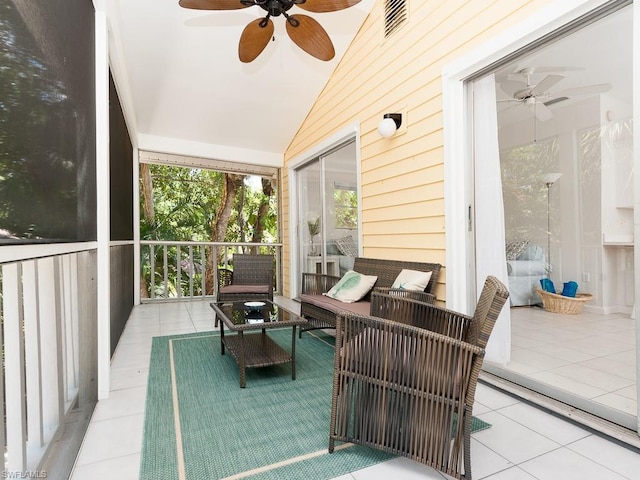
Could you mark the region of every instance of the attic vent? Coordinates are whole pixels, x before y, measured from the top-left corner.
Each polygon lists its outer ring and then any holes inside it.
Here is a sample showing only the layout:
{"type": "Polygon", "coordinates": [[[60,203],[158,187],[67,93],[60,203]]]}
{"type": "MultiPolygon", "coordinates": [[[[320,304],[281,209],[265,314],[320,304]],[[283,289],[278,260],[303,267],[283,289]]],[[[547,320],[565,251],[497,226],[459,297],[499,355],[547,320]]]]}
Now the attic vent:
{"type": "Polygon", "coordinates": [[[387,38],[398,29],[407,21],[408,13],[408,8],[407,6],[408,0],[384,0],[384,18],[385,22],[384,29],[384,38],[387,38]]]}

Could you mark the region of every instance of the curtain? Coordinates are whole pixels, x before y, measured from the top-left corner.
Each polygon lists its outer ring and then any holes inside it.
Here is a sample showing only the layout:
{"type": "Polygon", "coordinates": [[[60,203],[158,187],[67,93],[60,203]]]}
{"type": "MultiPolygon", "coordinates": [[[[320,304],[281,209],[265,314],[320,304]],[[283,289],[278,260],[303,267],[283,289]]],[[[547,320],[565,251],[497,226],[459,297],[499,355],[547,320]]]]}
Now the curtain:
{"type": "MultiPolygon", "coordinates": [[[[476,280],[478,296],[488,275],[493,275],[508,286],[505,246],[505,233],[503,195],[498,142],[495,78],[493,74],[473,82],[472,86],[473,98],[473,148],[475,175],[475,204],[476,280]]],[[[503,364],[510,360],[511,336],[509,301],[507,301],[495,325],[486,349],[485,360],[503,364]]]]}

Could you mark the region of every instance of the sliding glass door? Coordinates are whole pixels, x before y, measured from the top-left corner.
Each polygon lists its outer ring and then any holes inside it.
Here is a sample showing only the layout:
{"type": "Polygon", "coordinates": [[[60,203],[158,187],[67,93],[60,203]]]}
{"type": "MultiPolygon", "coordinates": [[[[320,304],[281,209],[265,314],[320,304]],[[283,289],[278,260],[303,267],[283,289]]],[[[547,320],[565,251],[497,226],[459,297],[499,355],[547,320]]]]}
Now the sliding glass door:
{"type": "MultiPolygon", "coordinates": [[[[296,182],[297,234],[296,236],[299,268],[301,272],[319,273],[340,276],[353,265],[354,258],[358,253],[359,235],[356,144],[353,140],[324,153],[295,169],[296,182]]],[[[296,297],[300,292],[293,292],[296,297]]]]}
{"type": "Polygon", "coordinates": [[[298,184],[298,209],[299,213],[298,232],[298,249],[302,271],[307,272],[324,273],[323,260],[322,235],[323,217],[322,213],[323,195],[320,160],[316,159],[297,170],[298,184]]]}
{"type": "MultiPolygon", "coordinates": [[[[488,244],[476,235],[476,252],[503,251],[510,294],[510,351],[506,362],[484,362],[487,371],[628,428],[637,429],[637,372],[636,321],[634,317],[634,241],[634,199],[639,197],[633,189],[633,53],[633,6],[627,6],[558,38],[499,67],[490,74],[494,82],[497,148],[491,159],[499,159],[498,180],[494,193],[479,195],[487,180],[475,178],[475,212],[493,195],[501,195],[504,208],[504,245],[488,244]],[[569,297],[539,292],[543,285],[552,285],[558,294],[575,285],[584,300],[576,312],[569,297]]],[[[469,83],[471,95],[478,95],[484,77],[469,83]]],[[[479,115],[488,118],[486,105],[479,115]]],[[[485,139],[476,136],[475,145],[485,139]]]]}

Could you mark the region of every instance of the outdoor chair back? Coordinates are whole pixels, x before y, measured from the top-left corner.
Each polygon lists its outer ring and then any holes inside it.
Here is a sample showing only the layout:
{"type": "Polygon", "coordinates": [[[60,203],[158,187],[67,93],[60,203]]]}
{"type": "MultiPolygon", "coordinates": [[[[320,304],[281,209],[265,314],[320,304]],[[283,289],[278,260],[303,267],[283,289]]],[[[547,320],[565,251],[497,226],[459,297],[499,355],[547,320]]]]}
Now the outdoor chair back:
{"type": "MultiPolygon", "coordinates": [[[[233,254],[233,269],[222,268],[218,270],[217,302],[235,301],[273,300],[274,273],[274,255],[268,254],[263,255],[257,254],[233,254]]],[[[218,326],[218,320],[216,316],[215,326],[218,326]]]]}
{"type": "Polygon", "coordinates": [[[471,479],[470,443],[472,411],[477,381],[489,336],[497,318],[508,297],[508,290],[499,280],[490,276],[486,280],[472,317],[427,303],[395,295],[372,293],[372,317],[347,313],[337,316],[334,380],[331,411],[329,452],[334,451],[335,441],[355,443],[409,458],[456,478],[471,479]]]}

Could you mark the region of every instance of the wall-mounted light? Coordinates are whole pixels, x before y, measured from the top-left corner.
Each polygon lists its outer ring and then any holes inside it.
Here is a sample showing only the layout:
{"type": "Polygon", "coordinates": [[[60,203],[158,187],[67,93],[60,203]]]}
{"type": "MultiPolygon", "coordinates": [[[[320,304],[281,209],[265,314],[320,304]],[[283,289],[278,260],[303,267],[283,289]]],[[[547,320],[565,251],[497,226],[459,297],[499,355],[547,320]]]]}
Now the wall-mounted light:
{"type": "Polygon", "coordinates": [[[387,138],[392,137],[395,133],[402,123],[402,114],[398,113],[388,113],[383,115],[383,119],[379,122],[378,127],[378,131],[381,136],[387,138]]]}

